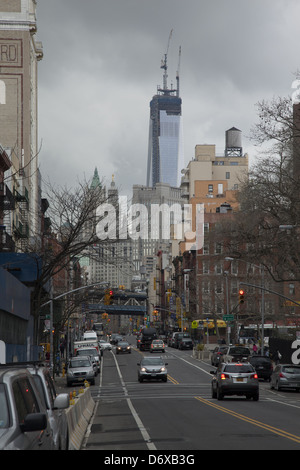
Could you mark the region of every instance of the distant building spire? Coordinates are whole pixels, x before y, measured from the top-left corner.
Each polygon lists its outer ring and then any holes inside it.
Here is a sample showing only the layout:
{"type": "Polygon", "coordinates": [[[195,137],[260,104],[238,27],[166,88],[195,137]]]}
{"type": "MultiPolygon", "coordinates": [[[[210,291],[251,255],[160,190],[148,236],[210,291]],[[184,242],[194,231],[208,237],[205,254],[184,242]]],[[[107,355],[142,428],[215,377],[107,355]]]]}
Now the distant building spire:
{"type": "Polygon", "coordinates": [[[94,173],[91,185],[91,189],[102,188],[102,186],[99,177],[97,167],[95,167],[94,173]]]}

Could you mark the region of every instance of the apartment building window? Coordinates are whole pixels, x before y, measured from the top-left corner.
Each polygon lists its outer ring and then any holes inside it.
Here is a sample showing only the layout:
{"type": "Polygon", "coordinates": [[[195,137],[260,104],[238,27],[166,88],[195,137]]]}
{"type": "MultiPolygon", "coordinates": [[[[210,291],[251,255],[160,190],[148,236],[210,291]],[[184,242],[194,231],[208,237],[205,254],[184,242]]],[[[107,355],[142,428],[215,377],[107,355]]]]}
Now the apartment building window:
{"type": "Polygon", "coordinates": [[[233,280],[231,282],[231,293],[235,295],[237,294],[238,290],[238,285],[237,281],[233,280]]]}
{"type": "Polygon", "coordinates": [[[222,254],[222,243],[216,243],[215,248],[215,254],[222,254]]]}
{"type": "Polygon", "coordinates": [[[207,244],[206,243],[203,247],[203,254],[205,255],[209,254],[209,245],[207,244]]]}
{"type": "Polygon", "coordinates": [[[226,179],[230,179],[230,172],[226,172],[226,179]]]}
{"type": "Polygon", "coordinates": [[[202,290],[204,294],[209,294],[210,292],[210,282],[208,281],[204,282],[203,282],[202,286],[202,290]]]}
{"type": "Polygon", "coordinates": [[[222,264],[221,263],[217,263],[215,266],[215,273],[218,274],[222,274],[223,270],[222,268],[222,264]]]}
{"type": "Polygon", "coordinates": [[[202,266],[203,270],[203,274],[208,274],[209,272],[209,262],[205,261],[203,261],[202,266]]]}
{"type": "Polygon", "coordinates": [[[217,284],[216,282],[215,289],[215,293],[220,294],[224,293],[223,292],[223,284],[219,282],[217,284]]]}
{"type": "Polygon", "coordinates": [[[290,295],[294,295],[295,293],[295,285],[293,284],[289,284],[289,293],[290,295]]]}
{"type": "Polygon", "coordinates": [[[208,192],[211,193],[213,192],[213,184],[209,184],[208,187],[208,192]]]}

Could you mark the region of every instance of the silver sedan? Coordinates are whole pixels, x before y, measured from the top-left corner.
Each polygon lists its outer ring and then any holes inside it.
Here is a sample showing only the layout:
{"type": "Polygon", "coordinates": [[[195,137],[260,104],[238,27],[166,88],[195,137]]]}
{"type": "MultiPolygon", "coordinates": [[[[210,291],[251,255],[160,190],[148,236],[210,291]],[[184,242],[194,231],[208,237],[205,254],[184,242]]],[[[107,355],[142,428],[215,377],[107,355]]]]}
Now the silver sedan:
{"type": "Polygon", "coordinates": [[[291,389],[295,389],[300,392],[300,365],[288,364],[278,364],[274,369],[271,376],[270,385],[271,389],[275,388],[276,390],[285,389],[283,388],[291,389]]]}

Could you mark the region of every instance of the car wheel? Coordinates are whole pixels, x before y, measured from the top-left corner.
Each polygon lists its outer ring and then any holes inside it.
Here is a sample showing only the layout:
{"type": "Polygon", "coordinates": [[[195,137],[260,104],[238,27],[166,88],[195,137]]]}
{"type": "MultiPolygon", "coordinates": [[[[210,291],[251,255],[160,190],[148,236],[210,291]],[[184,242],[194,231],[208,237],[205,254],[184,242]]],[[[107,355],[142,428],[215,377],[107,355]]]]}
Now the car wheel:
{"type": "Polygon", "coordinates": [[[259,399],[259,393],[258,392],[253,395],[253,399],[254,401],[258,401],[259,399]]]}
{"type": "Polygon", "coordinates": [[[212,386],[211,394],[212,392],[212,398],[215,398],[213,399],[217,398],[217,396],[216,392],[212,386]]]}
{"type": "Polygon", "coordinates": [[[163,382],[167,382],[167,377],[163,377],[162,381],[163,379],[163,382]]]}
{"type": "Polygon", "coordinates": [[[138,379],[141,384],[143,381],[143,380],[140,376],[138,379]]]}

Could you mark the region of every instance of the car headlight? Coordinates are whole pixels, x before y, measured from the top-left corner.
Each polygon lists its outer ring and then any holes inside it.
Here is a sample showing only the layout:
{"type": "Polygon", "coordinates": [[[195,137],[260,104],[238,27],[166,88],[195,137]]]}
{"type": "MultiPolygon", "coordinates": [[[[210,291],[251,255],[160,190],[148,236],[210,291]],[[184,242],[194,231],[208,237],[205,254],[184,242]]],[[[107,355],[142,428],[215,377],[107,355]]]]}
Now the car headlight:
{"type": "Polygon", "coordinates": [[[146,368],[144,367],[142,367],[141,370],[142,372],[146,372],[146,368]]]}
{"type": "Polygon", "coordinates": [[[166,369],[167,368],[163,367],[159,370],[162,372],[166,371],[166,369]]]}

